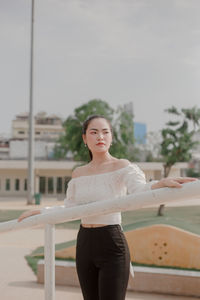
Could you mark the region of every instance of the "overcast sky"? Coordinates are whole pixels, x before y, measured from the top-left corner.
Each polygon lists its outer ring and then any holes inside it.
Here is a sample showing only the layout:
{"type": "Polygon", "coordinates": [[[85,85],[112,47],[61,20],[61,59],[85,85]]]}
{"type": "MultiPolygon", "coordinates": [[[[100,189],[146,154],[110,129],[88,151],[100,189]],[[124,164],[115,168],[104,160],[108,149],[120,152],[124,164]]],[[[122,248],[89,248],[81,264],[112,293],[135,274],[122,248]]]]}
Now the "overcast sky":
{"type": "MultiPolygon", "coordinates": [[[[156,131],[162,128],[167,120],[167,115],[164,110],[172,105],[187,108],[200,105],[200,0],[194,0],[66,0],[35,0],[35,43],[34,106],[35,112],[41,111],[58,114],[64,119],[77,107],[94,98],[99,98],[108,102],[113,108],[132,101],[134,106],[135,121],[147,123],[148,131],[156,131]]],[[[28,111],[29,103],[30,18],[30,10],[31,0],[0,0],[0,99],[1,103],[0,116],[0,133],[9,133],[11,128],[11,122],[17,113],[28,111]]]]}

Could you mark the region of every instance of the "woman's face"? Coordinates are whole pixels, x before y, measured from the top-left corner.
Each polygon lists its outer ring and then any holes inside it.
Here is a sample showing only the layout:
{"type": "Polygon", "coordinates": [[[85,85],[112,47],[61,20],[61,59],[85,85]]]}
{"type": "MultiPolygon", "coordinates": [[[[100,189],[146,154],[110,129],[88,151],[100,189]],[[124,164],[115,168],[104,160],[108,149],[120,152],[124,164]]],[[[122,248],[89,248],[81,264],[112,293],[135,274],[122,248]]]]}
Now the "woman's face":
{"type": "Polygon", "coordinates": [[[83,137],[84,142],[88,147],[92,153],[97,152],[105,152],[109,150],[112,140],[112,136],[111,129],[108,122],[105,119],[101,118],[96,118],[91,121],[90,122],[86,131],[86,133],[83,137]]]}

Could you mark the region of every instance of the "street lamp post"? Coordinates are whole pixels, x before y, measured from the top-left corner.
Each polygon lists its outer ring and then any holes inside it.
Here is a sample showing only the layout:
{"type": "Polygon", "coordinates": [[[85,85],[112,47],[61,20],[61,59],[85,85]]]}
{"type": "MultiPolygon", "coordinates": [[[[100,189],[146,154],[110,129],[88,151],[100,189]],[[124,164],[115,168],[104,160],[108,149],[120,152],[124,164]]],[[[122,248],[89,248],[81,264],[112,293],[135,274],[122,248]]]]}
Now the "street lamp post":
{"type": "Polygon", "coordinates": [[[32,204],[34,193],[34,126],[35,128],[34,123],[33,102],[33,81],[34,73],[33,75],[34,65],[33,63],[34,59],[34,0],[32,0],[31,9],[31,31],[30,52],[30,90],[29,111],[29,121],[28,150],[28,187],[27,204],[32,204]]]}

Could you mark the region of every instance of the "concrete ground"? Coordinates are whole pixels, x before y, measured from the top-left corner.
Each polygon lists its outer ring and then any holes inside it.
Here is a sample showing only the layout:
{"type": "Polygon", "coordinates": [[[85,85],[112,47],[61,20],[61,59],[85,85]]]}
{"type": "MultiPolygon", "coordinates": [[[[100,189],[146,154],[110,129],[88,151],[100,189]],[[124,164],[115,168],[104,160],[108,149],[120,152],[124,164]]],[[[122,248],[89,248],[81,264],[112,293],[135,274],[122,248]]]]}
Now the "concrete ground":
{"type": "MultiPolygon", "coordinates": [[[[44,286],[36,282],[36,277],[35,275],[27,264],[24,256],[31,253],[35,248],[44,244],[44,230],[40,228],[25,229],[27,230],[16,231],[0,234],[0,299],[5,300],[19,299],[22,300],[44,300],[44,286]]],[[[58,205],[63,204],[54,199],[42,201],[41,205],[33,205],[27,206],[25,198],[16,200],[12,199],[0,199],[0,209],[33,209],[48,205],[58,205]]],[[[196,298],[190,297],[179,297],[166,295],[150,294],[128,292],[127,295],[126,300],[132,299],[139,300],[193,300],[196,298]]],[[[56,300],[61,300],[65,299],[74,300],[83,300],[80,289],[78,288],[70,287],[56,286],[56,300]]],[[[75,230],[61,229],[56,229],[56,243],[58,243],[73,239],[76,237],[77,231],[75,230]]],[[[198,205],[200,201],[198,200],[192,205],[198,205]]]]}

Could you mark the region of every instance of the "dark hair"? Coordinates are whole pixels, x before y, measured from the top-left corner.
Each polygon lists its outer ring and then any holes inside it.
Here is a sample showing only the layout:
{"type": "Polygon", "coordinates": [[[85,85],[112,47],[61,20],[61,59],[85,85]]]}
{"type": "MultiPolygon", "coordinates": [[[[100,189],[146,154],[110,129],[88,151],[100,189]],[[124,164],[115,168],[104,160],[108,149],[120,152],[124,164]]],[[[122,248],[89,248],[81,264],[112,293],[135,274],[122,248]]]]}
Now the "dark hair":
{"type": "MultiPolygon", "coordinates": [[[[112,128],[109,118],[108,120],[105,116],[101,115],[95,114],[93,115],[88,116],[86,120],[83,122],[82,127],[82,134],[84,134],[85,136],[86,132],[86,131],[90,123],[93,119],[102,118],[106,120],[108,123],[112,134],[112,128]]],[[[90,159],[91,161],[93,157],[92,154],[92,153],[89,148],[88,148],[90,159]]]]}

